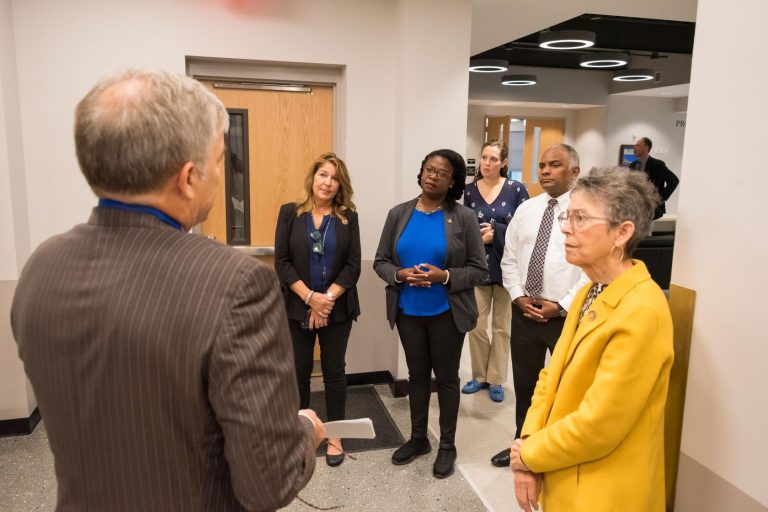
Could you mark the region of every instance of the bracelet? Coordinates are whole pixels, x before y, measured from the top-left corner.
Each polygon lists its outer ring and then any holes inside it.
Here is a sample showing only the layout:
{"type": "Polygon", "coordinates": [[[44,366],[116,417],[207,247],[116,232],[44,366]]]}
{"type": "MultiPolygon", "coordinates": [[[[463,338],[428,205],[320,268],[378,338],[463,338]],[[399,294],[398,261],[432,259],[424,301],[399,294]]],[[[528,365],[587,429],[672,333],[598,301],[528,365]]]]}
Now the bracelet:
{"type": "Polygon", "coordinates": [[[310,290],[307,295],[304,301],[304,302],[308,306],[312,296],[315,292],[312,290],[310,290]]]}
{"type": "Polygon", "coordinates": [[[443,284],[446,285],[448,284],[450,277],[450,273],[446,268],[445,271],[447,275],[445,281],[443,281],[443,284]]]}
{"type": "Polygon", "coordinates": [[[404,281],[397,280],[397,271],[398,273],[400,269],[399,269],[395,271],[394,275],[394,279],[395,283],[400,284],[404,281]]]}

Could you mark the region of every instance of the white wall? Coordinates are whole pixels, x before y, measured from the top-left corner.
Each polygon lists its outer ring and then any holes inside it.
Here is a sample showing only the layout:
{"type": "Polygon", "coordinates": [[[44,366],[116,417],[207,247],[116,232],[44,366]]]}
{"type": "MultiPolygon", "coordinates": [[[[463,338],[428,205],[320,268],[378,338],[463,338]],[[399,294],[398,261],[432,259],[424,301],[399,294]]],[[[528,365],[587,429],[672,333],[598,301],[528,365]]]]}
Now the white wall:
{"type": "Polygon", "coordinates": [[[608,111],[606,107],[602,106],[584,109],[579,109],[576,113],[576,120],[574,146],[578,151],[580,158],[582,172],[585,173],[594,167],[603,166],[611,162],[606,162],[606,127],[608,111]]]}
{"type": "Polygon", "coordinates": [[[698,178],[695,171],[683,177],[682,162],[682,155],[685,127],[677,126],[678,121],[686,121],[686,114],[675,112],[675,99],[617,95],[609,95],[607,107],[605,162],[614,165],[618,163],[619,148],[620,144],[633,144],[638,137],[648,136],[653,142],[651,155],[665,162],[669,168],[680,178],[681,184],[666,203],[666,212],[674,215],[677,211],[677,203],[680,191],[686,187],[688,182],[698,178]]]}
{"type": "Polygon", "coordinates": [[[0,420],[26,417],[37,407],[34,395],[28,385],[11,331],[9,313],[10,305],[21,264],[29,256],[30,246],[23,154],[22,149],[20,110],[18,104],[18,95],[14,33],[10,0],[0,0],[0,420]]]}
{"type": "Polygon", "coordinates": [[[686,170],[680,194],[672,282],[697,291],[682,442],[681,464],[678,489],[678,510],[712,511],[719,510],[767,510],[768,494],[766,460],[768,456],[768,372],[764,369],[768,358],[768,337],[765,324],[765,293],[768,288],[766,262],[768,239],[765,235],[765,194],[768,189],[768,174],[764,166],[765,121],[768,117],[767,70],[754,64],[762,60],[768,45],[764,22],[768,14],[768,4],[763,0],[740,0],[725,3],[718,0],[699,0],[683,166],[686,170]],[[755,501],[748,505],[734,501],[723,503],[723,482],[755,501]],[[704,470],[691,478],[698,465],[704,470]]]}
{"type": "MultiPolygon", "coordinates": [[[[352,177],[360,216],[364,268],[362,305],[365,318],[356,324],[349,351],[348,371],[362,372],[386,369],[399,376],[397,338],[384,319],[383,284],[373,276],[370,266],[388,209],[418,193],[415,176],[422,158],[431,149],[450,147],[462,152],[465,142],[471,5],[469,0],[365,0],[286,0],[267,2],[202,2],[194,0],[67,0],[2,0],[2,38],[15,44],[1,46],[16,62],[0,69],[5,80],[8,66],[17,85],[18,97],[12,102],[20,113],[18,148],[25,180],[20,196],[28,202],[22,210],[29,213],[29,227],[10,236],[18,242],[27,236],[27,247],[34,248],[47,238],[86,220],[96,201],[79,172],[75,156],[72,129],[74,106],[101,76],[129,67],[159,67],[184,74],[186,56],[332,65],[344,67],[345,92],[343,146],[352,177]],[[364,345],[354,345],[362,337],[364,345]]],[[[5,203],[9,153],[0,153],[0,203],[5,203]]],[[[9,278],[14,280],[27,255],[7,265],[9,278]]],[[[7,146],[14,140],[7,129],[4,140],[7,146]]],[[[12,224],[2,221],[0,230],[9,230],[12,224]]]]}

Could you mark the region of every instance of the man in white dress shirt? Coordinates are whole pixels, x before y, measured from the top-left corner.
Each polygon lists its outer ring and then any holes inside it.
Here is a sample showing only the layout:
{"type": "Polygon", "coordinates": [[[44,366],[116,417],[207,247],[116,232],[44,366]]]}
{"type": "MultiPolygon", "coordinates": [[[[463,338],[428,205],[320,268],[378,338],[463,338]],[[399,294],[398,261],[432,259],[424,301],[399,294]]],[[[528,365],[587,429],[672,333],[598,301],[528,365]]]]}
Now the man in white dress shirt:
{"type": "MultiPolygon", "coordinates": [[[[573,147],[558,143],[548,148],[542,153],[539,164],[539,182],[546,193],[531,198],[518,208],[507,229],[501,267],[504,286],[512,298],[511,354],[516,403],[516,428],[515,439],[519,437],[539,374],[545,364],[546,350],[552,352],[560,335],[566,314],[576,293],[588,280],[579,268],[568,263],[565,258],[564,236],[558,227],[557,216],[567,210],[570,199],[570,191],[580,172],[578,155],[573,147]]],[[[506,449],[491,458],[493,465],[501,467],[508,466],[510,449],[506,449]]]]}

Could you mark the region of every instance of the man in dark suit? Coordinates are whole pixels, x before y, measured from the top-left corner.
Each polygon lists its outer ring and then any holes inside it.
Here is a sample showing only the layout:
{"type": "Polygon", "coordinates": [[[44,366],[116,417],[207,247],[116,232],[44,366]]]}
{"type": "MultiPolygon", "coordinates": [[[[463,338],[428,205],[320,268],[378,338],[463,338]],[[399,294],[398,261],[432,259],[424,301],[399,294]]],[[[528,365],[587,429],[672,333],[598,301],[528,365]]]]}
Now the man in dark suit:
{"type": "Polygon", "coordinates": [[[662,201],[656,209],[654,213],[654,220],[663,216],[665,212],[665,201],[669,199],[679,183],[679,179],[672,171],[667,168],[665,162],[654,158],[649,155],[652,145],[652,141],[647,137],[641,137],[636,142],[634,146],[634,154],[637,159],[629,165],[629,169],[641,171],[646,173],[649,179],[654,185],[662,199],[662,201]]]}
{"type": "Polygon", "coordinates": [[[288,504],[307,483],[314,469],[316,447],[324,435],[324,427],[311,410],[299,411],[288,326],[276,276],[271,269],[224,246],[186,231],[206,218],[218,187],[228,121],[225,107],[196,80],[159,71],[131,71],[98,83],[77,106],[75,129],[76,150],[82,172],[100,201],[88,222],[43,243],[30,258],[18,282],[12,310],[12,326],[48,432],[58,483],[58,510],[150,511],[155,510],[214,511],[273,510],[288,504]]]}

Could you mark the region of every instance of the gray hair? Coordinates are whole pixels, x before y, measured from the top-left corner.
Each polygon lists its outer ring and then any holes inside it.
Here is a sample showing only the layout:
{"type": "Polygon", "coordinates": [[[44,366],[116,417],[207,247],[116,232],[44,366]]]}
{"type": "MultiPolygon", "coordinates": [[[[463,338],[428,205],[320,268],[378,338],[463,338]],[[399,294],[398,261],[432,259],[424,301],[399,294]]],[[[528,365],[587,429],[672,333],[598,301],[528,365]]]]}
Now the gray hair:
{"type": "Polygon", "coordinates": [[[570,165],[569,169],[580,166],[579,156],[576,150],[571,146],[567,144],[562,143],[558,143],[551,146],[546,149],[555,148],[560,148],[566,151],[569,155],[569,161],[570,165]]]}
{"type": "Polygon", "coordinates": [[[75,118],[75,141],[77,157],[82,171],[91,188],[107,192],[130,194],[139,194],[155,191],[187,162],[192,161],[202,170],[218,133],[228,131],[229,117],[222,103],[201,84],[194,79],[160,70],[131,70],[105,79],[95,85],[77,106],[75,118]]]}
{"type": "Polygon", "coordinates": [[[593,168],[588,175],[579,179],[572,192],[581,191],[604,206],[605,212],[611,225],[615,227],[626,221],[631,221],[635,226],[635,232],[626,243],[625,250],[626,257],[631,257],[641,240],[650,234],[654,211],[661,199],[656,189],[648,179],[645,173],[631,171],[624,167],[593,168]]]}

